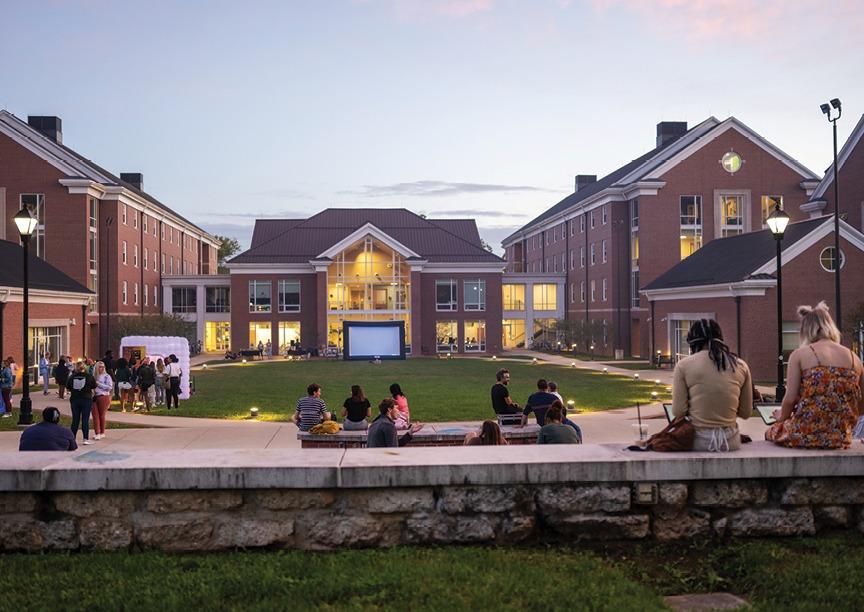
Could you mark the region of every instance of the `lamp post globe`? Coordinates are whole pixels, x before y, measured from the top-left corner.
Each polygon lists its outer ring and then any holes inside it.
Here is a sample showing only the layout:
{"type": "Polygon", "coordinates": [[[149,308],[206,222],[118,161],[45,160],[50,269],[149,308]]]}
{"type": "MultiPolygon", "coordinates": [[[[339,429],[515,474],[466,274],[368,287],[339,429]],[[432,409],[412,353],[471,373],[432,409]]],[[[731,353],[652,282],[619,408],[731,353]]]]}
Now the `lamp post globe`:
{"type": "Polygon", "coordinates": [[[790,219],[789,215],[780,208],[779,204],[775,204],[775,208],[767,218],[766,223],[775,239],[776,247],[777,308],[777,384],[775,390],[775,402],[781,402],[785,393],[784,374],[783,370],[784,362],[783,358],[782,319],[782,283],[781,268],[782,264],[781,251],[781,243],[790,219]]]}
{"type": "Polygon", "coordinates": [[[22,327],[23,331],[22,338],[24,375],[22,379],[22,396],[20,405],[18,425],[25,426],[32,424],[33,420],[32,413],[32,404],[29,393],[29,366],[30,360],[28,343],[29,313],[29,241],[36,229],[38,221],[27,207],[20,210],[13,218],[21,239],[23,250],[23,306],[22,327]]]}

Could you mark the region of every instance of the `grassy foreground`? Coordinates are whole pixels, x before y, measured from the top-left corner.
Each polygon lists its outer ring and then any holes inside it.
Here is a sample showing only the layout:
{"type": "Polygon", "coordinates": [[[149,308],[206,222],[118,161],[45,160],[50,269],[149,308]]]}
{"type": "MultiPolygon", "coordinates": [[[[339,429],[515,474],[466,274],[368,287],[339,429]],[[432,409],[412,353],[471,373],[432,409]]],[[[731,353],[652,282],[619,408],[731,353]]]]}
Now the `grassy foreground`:
{"type": "MultiPolygon", "coordinates": [[[[199,370],[194,373],[196,393],[192,399],[182,403],[179,411],[155,410],[156,414],[240,419],[248,417],[250,407],[258,406],[261,420],[289,420],[297,399],[303,395],[308,384],[314,381],[323,387],[322,396],[329,407],[339,410],[352,384],[360,384],[375,408],[381,399],[387,396],[390,383],[398,382],[408,398],[412,419],[429,422],[479,420],[492,417],[490,391],[498,368],[507,367],[511,373],[510,392],[515,401],[523,406],[529,394],[535,391],[538,377],[556,381],[565,400],[573,399],[580,411],[593,411],[634,405],[638,401],[647,402],[655,386],[649,381],[634,382],[632,378],[564,366],[483,359],[413,359],[387,362],[377,365],[365,362],[323,361],[286,361],[260,362],[199,370]]],[[[667,397],[664,387],[658,387],[662,397],[667,397]]]]}
{"type": "Polygon", "coordinates": [[[321,553],[292,551],[181,555],[154,553],[97,553],[0,556],[0,610],[265,610],[278,609],[343,610],[664,610],[661,596],[726,590],[744,598],[757,610],[860,610],[864,575],[864,537],[857,534],[803,539],[718,542],[710,541],[670,545],[628,544],[594,552],[584,548],[518,549],[461,548],[367,550],[321,553]]]}

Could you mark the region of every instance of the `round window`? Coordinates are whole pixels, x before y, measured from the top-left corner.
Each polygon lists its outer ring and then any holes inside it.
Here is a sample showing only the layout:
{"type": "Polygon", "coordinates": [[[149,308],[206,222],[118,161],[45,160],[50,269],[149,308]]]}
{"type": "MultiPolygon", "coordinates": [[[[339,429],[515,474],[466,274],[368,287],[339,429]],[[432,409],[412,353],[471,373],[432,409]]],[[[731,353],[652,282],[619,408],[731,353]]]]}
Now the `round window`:
{"type": "Polygon", "coordinates": [[[733,151],[729,151],[722,156],[720,162],[724,169],[731,174],[733,174],[740,170],[743,163],[743,161],[739,154],[733,151]]]}
{"type": "MultiPolygon", "coordinates": [[[[832,272],[835,270],[835,251],[833,246],[823,248],[819,256],[820,264],[825,271],[832,272]]],[[[842,269],[845,265],[845,255],[841,248],[840,255],[840,268],[842,269]]]]}

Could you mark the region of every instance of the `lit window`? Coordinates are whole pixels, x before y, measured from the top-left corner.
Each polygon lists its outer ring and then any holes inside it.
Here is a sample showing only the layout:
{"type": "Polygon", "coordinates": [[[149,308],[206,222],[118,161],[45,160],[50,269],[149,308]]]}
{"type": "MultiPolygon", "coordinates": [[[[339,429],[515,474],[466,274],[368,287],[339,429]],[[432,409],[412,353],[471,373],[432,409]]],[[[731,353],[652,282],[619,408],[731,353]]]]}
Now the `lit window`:
{"type": "Polygon", "coordinates": [[[682,260],[689,256],[702,247],[702,205],[701,196],[681,196],[680,201],[680,256],[682,260]]]}
{"type": "Polygon", "coordinates": [[[525,284],[502,284],[503,310],[514,310],[521,311],[525,310],[525,284]]]}
{"type": "Polygon", "coordinates": [[[742,168],[743,161],[739,154],[733,151],[726,152],[721,159],[721,164],[724,169],[731,174],[738,172],[742,168]]]}
{"type": "Polygon", "coordinates": [[[533,309],[547,311],[552,310],[556,310],[557,304],[557,284],[535,284],[533,287],[533,309]]]}
{"type": "Polygon", "coordinates": [[[761,201],[761,221],[763,229],[767,227],[767,218],[774,210],[777,205],[782,211],[783,207],[783,195],[780,196],[762,196],[761,201]]]}
{"type": "Polygon", "coordinates": [[[463,326],[463,340],[465,352],[482,352],[486,350],[486,322],[481,320],[479,321],[464,321],[463,326]]]}
{"type": "Polygon", "coordinates": [[[453,352],[457,350],[458,346],[458,330],[456,321],[436,321],[436,352],[443,353],[453,352]]]}
{"type": "Polygon", "coordinates": [[[744,232],[744,195],[723,195],[720,197],[721,219],[721,237],[731,236],[740,234],[744,232]]]}

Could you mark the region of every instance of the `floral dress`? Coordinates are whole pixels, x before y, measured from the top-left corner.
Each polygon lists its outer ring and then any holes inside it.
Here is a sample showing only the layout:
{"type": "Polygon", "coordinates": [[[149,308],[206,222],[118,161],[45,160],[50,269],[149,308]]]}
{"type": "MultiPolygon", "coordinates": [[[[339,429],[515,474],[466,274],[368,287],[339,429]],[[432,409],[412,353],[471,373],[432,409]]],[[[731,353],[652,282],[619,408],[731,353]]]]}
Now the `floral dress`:
{"type": "Polygon", "coordinates": [[[855,368],[822,365],[813,349],[818,365],[802,371],[800,397],[790,418],[774,424],[766,431],[765,438],[780,445],[789,447],[835,449],[851,447],[852,432],[857,419],[857,408],[860,395],[860,374],[855,368]]]}

